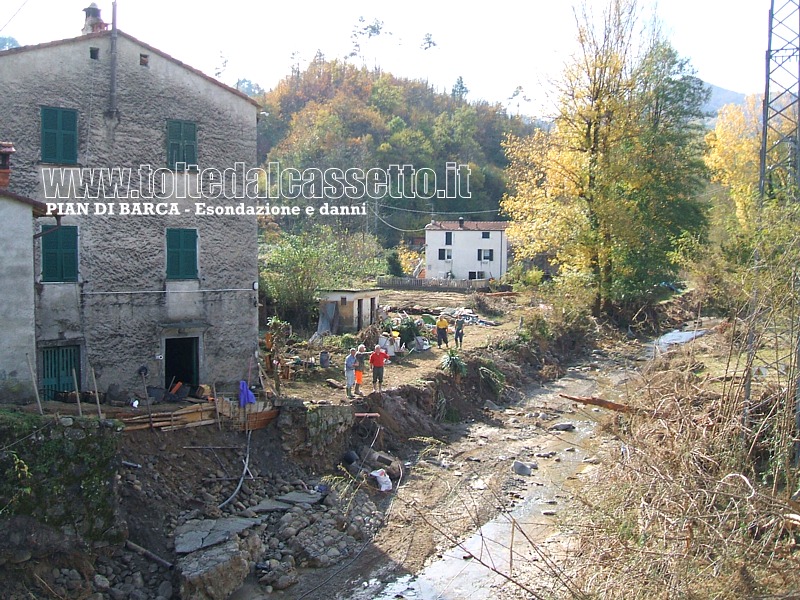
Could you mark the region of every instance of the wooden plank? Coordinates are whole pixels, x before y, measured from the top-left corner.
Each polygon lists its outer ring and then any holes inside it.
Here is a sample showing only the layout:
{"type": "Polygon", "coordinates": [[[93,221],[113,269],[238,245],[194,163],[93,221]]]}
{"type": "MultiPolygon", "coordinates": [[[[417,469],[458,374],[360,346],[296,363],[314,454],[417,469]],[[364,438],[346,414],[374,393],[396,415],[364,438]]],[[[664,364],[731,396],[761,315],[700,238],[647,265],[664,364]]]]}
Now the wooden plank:
{"type": "Polygon", "coordinates": [[[209,425],[216,423],[216,419],[207,419],[205,420],[199,421],[177,425],[169,426],[160,428],[163,431],[172,431],[187,428],[209,425]]]}
{"type": "MultiPolygon", "coordinates": [[[[146,421],[149,422],[151,417],[148,415],[135,415],[137,416],[124,417],[120,419],[123,423],[134,423],[146,421]]],[[[154,420],[166,420],[171,417],[171,413],[157,413],[152,415],[154,420]]]]}
{"type": "Polygon", "coordinates": [[[131,425],[125,425],[123,432],[124,431],[133,431],[146,429],[150,429],[151,425],[147,422],[143,423],[131,425]]]}
{"type": "Polygon", "coordinates": [[[196,404],[190,405],[176,410],[171,414],[179,415],[188,414],[198,412],[202,412],[213,407],[210,406],[211,403],[205,403],[201,404],[196,404]]]}

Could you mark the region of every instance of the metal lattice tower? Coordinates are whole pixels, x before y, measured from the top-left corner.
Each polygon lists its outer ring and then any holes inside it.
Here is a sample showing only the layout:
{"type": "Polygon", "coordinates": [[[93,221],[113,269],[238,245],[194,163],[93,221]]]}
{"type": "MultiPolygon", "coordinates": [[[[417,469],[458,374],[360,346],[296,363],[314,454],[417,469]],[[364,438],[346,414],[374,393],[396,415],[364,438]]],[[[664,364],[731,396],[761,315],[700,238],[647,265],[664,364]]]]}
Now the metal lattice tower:
{"type": "Polygon", "coordinates": [[[759,185],[761,197],[770,196],[778,187],[796,197],[800,176],[800,0],[772,0],[769,16],[769,31],[766,61],[766,83],[763,107],[763,121],[759,185]]]}
{"type": "MultiPolygon", "coordinates": [[[[766,200],[777,200],[780,204],[800,201],[800,0],[771,0],[766,59],[766,81],[763,105],[759,190],[756,227],[760,229],[761,211],[766,200]]],[[[759,272],[762,266],[758,246],[756,246],[753,269],[755,280],[751,304],[751,317],[748,329],[748,366],[744,389],[744,424],[748,427],[751,404],[751,382],[760,371],[777,376],[779,384],[786,387],[788,406],[794,405],[794,466],[800,463],[800,358],[800,329],[794,322],[797,312],[791,311],[787,314],[759,295],[759,272]],[[766,339],[770,339],[771,355],[756,350],[766,339]]],[[[792,271],[792,294],[796,307],[800,283],[797,268],[792,271]]]]}

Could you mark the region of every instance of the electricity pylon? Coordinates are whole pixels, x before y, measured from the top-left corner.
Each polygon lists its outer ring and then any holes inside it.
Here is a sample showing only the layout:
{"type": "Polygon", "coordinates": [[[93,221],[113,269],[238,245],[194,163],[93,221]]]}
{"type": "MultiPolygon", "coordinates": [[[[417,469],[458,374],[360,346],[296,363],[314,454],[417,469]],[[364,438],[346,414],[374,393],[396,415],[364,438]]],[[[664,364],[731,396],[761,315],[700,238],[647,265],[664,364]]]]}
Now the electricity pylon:
{"type": "MultiPolygon", "coordinates": [[[[765,90],[763,105],[760,163],[759,195],[755,214],[757,231],[761,229],[761,212],[765,201],[776,200],[781,203],[795,203],[800,196],[800,0],[772,0],[769,15],[765,90]]],[[[748,330],[748,367],[744,385],[744,402],[743,419],[746,430],[750,426],[751,388],[753,377],[760,374],[777,377],[779,383],[787,392],[787,403],[794,401],[794,440],[800,428],[800,339],[793,309],[785,317],[785,307],[771,306],[766,293],[759,297],[759,289],[767,291],[759,282],[762,267],[757,240],[754,255],[754,285],[751,299],[750,322],[748,330]],[[758,352],[759,347],[768,343],[771,347],[769,352],[758,352]]],[[[800,289],[797,269],[793,269],[791,305],[797,306],[796,298],[800,289]]],[[[800,456],[800,443],[794,442],[795,466],[800,456]]]]}

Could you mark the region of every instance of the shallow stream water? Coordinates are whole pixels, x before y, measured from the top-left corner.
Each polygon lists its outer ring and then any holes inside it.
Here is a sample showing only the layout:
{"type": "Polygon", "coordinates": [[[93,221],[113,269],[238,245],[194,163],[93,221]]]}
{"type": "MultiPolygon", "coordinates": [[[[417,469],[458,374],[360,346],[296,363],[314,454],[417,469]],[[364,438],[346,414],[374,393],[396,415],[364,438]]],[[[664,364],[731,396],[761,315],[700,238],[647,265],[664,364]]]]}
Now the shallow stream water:
{"type": "MultiPolygon", "coordinates": [[[[564,540],[555,541],[559,513],[568,507],[570,480],[580,473],[595,467],[593,457],[600,443],[595,435],[598,412],[590,407],[579,407],[547,425],[569,422],[576,426],[573,431],[545,431],[540,434],[543,453],[554,452],[558,460],[540,459],[522,499],[513,510],[501,513],[459,544],[453,546],[416,575],[405,575],[387,584],[374,580],[365,582],[374,592],[371,597],[377,600],[388,600],[400,598],[456,600],[468,599],[472,600],[497,598],[501,587],[510,585],[504,575],[513,578],[519,569],[545,568],[540,551],[551,553],[547,546],[554,541],[554,548],[564,540]]],[[[571,406],[571,402],[559,397],[559,393],[578,396],[605,394],[611,381],[625,379],[619,371],[610,378],[593,373],[573,373],[529,395],[521,408],[525,410],[571,406]]],[[[356,592],[350,598],[366,598],[363,594],[356,592]]]]}

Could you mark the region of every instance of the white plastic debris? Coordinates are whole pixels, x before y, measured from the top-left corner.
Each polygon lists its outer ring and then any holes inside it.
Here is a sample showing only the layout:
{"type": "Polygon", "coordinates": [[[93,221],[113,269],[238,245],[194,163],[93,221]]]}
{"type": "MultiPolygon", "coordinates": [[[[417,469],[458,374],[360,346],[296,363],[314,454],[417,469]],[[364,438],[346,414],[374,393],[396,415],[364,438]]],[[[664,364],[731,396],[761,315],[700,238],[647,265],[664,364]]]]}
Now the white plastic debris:
{"type": "Polygon", "coordinates": [[[372,476],[376,478],[379,488],[381,492],[390,491],[392,490],[392,484],[391,480],[384,469],[380,469],[370,472],[370,476],[372,476]]]}

